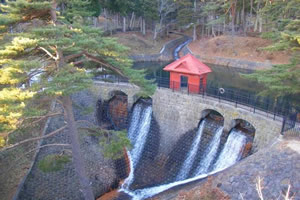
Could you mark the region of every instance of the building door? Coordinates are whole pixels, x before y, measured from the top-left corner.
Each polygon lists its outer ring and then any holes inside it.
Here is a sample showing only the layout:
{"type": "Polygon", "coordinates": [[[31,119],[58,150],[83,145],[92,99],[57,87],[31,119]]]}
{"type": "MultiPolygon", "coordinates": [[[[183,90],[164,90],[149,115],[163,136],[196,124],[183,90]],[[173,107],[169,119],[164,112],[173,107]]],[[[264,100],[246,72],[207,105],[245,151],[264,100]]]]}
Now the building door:
{"type": "Polygon", "coordinates": [[[186,76],[181,76],[181,86],[180,84],[181,88],[186,88],[188,85],[188,77],[186,76]]]}
{"type": "Polygon", "coordinates": [[[201,78],[200,81],[200,93],[204,91],[203,78],[201,78]]]}

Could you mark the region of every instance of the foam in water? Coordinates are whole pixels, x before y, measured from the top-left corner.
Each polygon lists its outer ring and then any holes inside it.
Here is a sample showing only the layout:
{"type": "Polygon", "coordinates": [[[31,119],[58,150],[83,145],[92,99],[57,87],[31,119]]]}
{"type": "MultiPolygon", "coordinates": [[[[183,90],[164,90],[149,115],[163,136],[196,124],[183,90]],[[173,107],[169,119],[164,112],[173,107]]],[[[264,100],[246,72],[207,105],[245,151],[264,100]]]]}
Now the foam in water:
{"type": "Polygon", "coordinates": [[[152,106],[147,106],[142,112],[142,106],[139,104],[137,104],[133,111],[133,115],[131,124],[129,130],[129,137],[134,145],[132,150],[127,152],[129,157],[130,163],[130,172],[129,176],[125,179],[124,184],[121,186],[128,189],[131,183],[133,182],[134,178],[134,174],[135,168],[141,157],[150,127],[151,123],[152,113],[152,106]],[[141,113],[141,117],[135,117],[139,115],[140,115],[141,113]]]}
{"type": "Polygon", "coordinates": [[[239,131],[234,130],[230,132],[229,136],[219,157],[217,161],[214,166],[214,169],[217,170],[222,168],[226,168],[234,164],[241,158],[242,152],[243,151],[241,151],[244,146],[246,142],[246,136],[245,136],[239,131]]]}
{"type": "Polygon", "coordinates": [[[198,175],[207,173],[213,161],[217,155],[217,152],[220,145],[221,138],[223,131],[223,127],[219,127],[217,131],[209,145],[205,151],[204,155],[205,155],[204,159],[200,161],[196,170],[195,171],[195,175],[198,175]]]}
{"type": "Polygon", "coordinates": [[[134,106],[133,113],[130,125],[128,132],[128,136],[131,142],[134,143],[135,137],[136,137],[135,132],[136,134],[137,130],[140,120],[139,121],[141,113],[142,109],[142,108],[141,104],[137,104],[134,106]]]}
{"type": "Polygon", "coordinates": [[[229,136],[226,143],[215,164],[213,165],[214,171],[209,172],[209,169],[217,153],[223,129],[224,128],[219,128],[209,145],[206,151],[206,156],[202,162],[198,166],[194,177],[188,179],[188,174],[189,174],[195,159],[202,136],[205,123],[204,119],[200,124],[198,131],[190,150],[181,169],[176,177],[176,181],[174,182],[162,185],[132,191],[128,188],[134,180],[134,175],[135,169],[141,157],[150,128],[152,115],[152,108],[150,105],[145,107],[141,104],[136,104],[134,108],[131,122],[128,134],[133,146],[133,150],[128,151],[128,155],[130,163],[130,175],[125,179],[124,183],[119,191],[127,194],[131,196],[133,200],[142,200],[153,196],[164,191],[176,186],[188,183],[189,182],[205,178],[207,176],[223,170],[238,161],[241,157],[241,150],[244,146],[246,142],[246,137],[241,133],[237,131],[232,131],[229,136]]]}
{"type": "Polygon", "coordinates": [[[203,120],[200,124],[198,129],[197,134],[195,138],[196,138],[192,144],[190,150],[187,155],[181,168],[177,176],[176,177],[176,181],[183,180],[187,178],[192,167],[192,164],[194,160],[198,150],[201,139],[203,132],[205,124],[205,120],[203,120]]]}

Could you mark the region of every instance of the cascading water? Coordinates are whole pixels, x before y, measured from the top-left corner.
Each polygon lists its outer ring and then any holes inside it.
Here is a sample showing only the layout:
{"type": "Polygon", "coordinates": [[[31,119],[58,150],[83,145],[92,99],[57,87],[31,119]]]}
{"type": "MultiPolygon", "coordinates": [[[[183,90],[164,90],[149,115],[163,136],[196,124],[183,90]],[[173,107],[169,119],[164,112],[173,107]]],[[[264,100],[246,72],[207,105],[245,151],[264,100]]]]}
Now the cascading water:
{"type": "Polygon", "coordinates": [[[138,128],[140,116],[141,114],[142,108],[141,104],[137,104],[134,108],[133,110],[133,114],[131,120],[130,126],[128,132],[128,137],[132,143],[134,143],[136,134],[138,128]]]}
{"type": "Polygon", "coordinates": [[[201,179],[224,169],[232,165],[240,159],[242,150],[246,142],[246,137],[240,132],[235,130],[231,131],[222,151],[219,155],[218,154],[218,150],[221,144],[221,138],[223,130],[223,127],[218,128],[212,139],[209,143],[200,162],[195,166],[196,159],[204,132],[205,127],[208,122],[207,120],[203,120],[200,124],[191,146],[178,173],[177,174],[174,182],[158,185],[151,187],[134,190],[130,190],[130,186],[135,180],[135,173],[137,173],[138,165],[142,158],[143,152],[150,129],[152,117],[152,106],[141,103],[137,103],[134,107],[128,132],[128,136],[131,141],[133,146],[132,150],[127,152],[130,162],[130,174],[125,180],[120,190],[119,191],[129,195],[134,200],[140,200],[148,198],[173,187],[187,183],[196,180],[201,179]],[[218,155],[217,161],[214,165],[213,163],[218,155]],[[191,178],[189,176],[192,171],[194,172],[191,178]],[[211,167],[215,170],[210,171],[211,167]]]}
{"type": "Polygon", "coordinates": [[[205,151],[204,156],[205,154],[204,160],[201,160],[194,174],[196,176],[198,175],[207,173],[213,161],[217,155],[217,152],[220,145],[221,138],[223,131],[223,127],[219,127],[217,131],[213,138],[208,147],[205,151]]]}
{"type": "Polygon", "coordinates": [[[187,178],[192,167],[192,164],[194,160],[198,150],[201,139],[203,132],[205,124],[205,120],[203,120],[200,124],[197,133],[196,138],[192,144],[189,152],[187,155],[186,159],[184,161],[183,165],[180,170],[177,176],[176,177],[176,181],[178,181],[183,180],[187,178]]]}
{"type": "Polygon", "coordinates": [[[241,149],[242,150],[246,142],[246,136],[243,135],[241,131],[240,131],[235,130],[231,131],[223,149],[219,156],[217,161],[214,166],[214,170],[217,170],[226,168],[234,164],[239,160],[240,160],[242,153],[241,149]]]}
{"type": "Polygon", "coordinates": [[[133,149],[132,150],[127,152],[130,162],[130,173],[128,177],[124,182],[122,186],[122,188],[128,189],[131,183],[133,182],[134,178],[134,172],[138,162],[139,162],[149,131],[151,123],[152,113],[152,106],[148,105],[144,109],[141,104],[137,104],[134,108],[130,126],[128,134],[131,141],[133,145],[133,149]]]}

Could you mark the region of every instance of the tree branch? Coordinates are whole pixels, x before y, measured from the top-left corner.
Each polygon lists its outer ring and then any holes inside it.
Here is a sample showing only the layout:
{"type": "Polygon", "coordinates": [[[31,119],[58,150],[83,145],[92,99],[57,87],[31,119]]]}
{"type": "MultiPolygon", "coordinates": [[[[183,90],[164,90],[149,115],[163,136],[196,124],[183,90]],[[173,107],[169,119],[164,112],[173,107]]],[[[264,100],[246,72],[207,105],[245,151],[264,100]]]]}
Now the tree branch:
{"type": "Polygon", "coordinates": [[[62,147],[71,147],[71,145],[69,144],[63,144],[53,143],[55,144],[51,144],[43,145],[37,148],[35,148],[25,153],[24,155],[26,155],[30,153],[39,149],[41,149],[47,147],[59,146],[62,147]]]}
{"type": "MultiPolygon", "coordinates": [[[[101,59],[93,55],[86,52],[79,52],[81,53],[70,55],[65,57],[65,61],[68,62],[73,59],[83,56],[83,55],[90,60],[99,64],[103,65],[105,69],[106,68],[109,69],[121,76],[127,78],[120,69],[111,65],[107,63],[101,59]]],[[[83,62],[82,60],[80,61],[74,62],[74,64],[79,64],[83,62]]]]}
{"type": "Polygon", "coordinates": [[[38,49],[41,49],[43,51],[53,59],[56,61],[57,59],[58,61],[58,54],[56,57],[51,54],[48,50],[42,47],[38,47],[38,49]]]}
{"type": "Polygon", "coordinates": [[[72,63],[75,65],[78,65],[83,63],[85,60],[80,60],[72,63]]]}
{"type": "Polygon", "coordinates": [[[67,62],[71,60],[79,57],[84,55],[84,52],[81,52],[81,53],[70,55],[65,57],[65,61],[67,62]]]}
{"type": "Polygon", "coordinates": [[[24,140],[20,142],[14,144],[10,146],[4,148],[0,150],[0,152],[14,148],[22,144],[23,144],[34,141],[44,139],[52,136],[62,131],[66,128],[67,128],[67,125],[64,126],[44,136],[37,137],[24,140]]]}
{"type": "Polygon", "coordinates": [[[57,112],[55,113],[51,113],[46,115],[40,116],[36,116],[25,118],[27,121],[27,119],[31,119],[44,118],[51,117],[63,114],[61,112],[57,112]]]}
{"type": "Polygon", "coordinates": [[[90,54],[86,52],[84,52],[84,55],[89,59],[97,63],[102,65],[106,68],[111,70],[121,76],[127,78],[123,73],[122,71],[118,69],[118,68],[106,63],[102,60],[98,58],[97,57],[90,54]]]}

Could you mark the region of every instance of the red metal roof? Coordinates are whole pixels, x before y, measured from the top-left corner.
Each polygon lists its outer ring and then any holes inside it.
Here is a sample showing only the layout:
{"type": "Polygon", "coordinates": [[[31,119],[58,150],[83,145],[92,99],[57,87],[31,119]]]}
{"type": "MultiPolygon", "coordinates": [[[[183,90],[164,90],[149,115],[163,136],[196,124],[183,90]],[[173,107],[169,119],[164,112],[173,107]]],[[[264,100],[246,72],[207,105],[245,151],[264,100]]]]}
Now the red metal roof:
{"type": "Polygon", "coordinates": [[[201,62],[191,54],[188,54],[184,56],[170,64],[163,68],[163,70],[173,72],[178,72],[188,74],[199,75],[206,74],[212,72],[212,70],[206,65],[201,62]]]}

